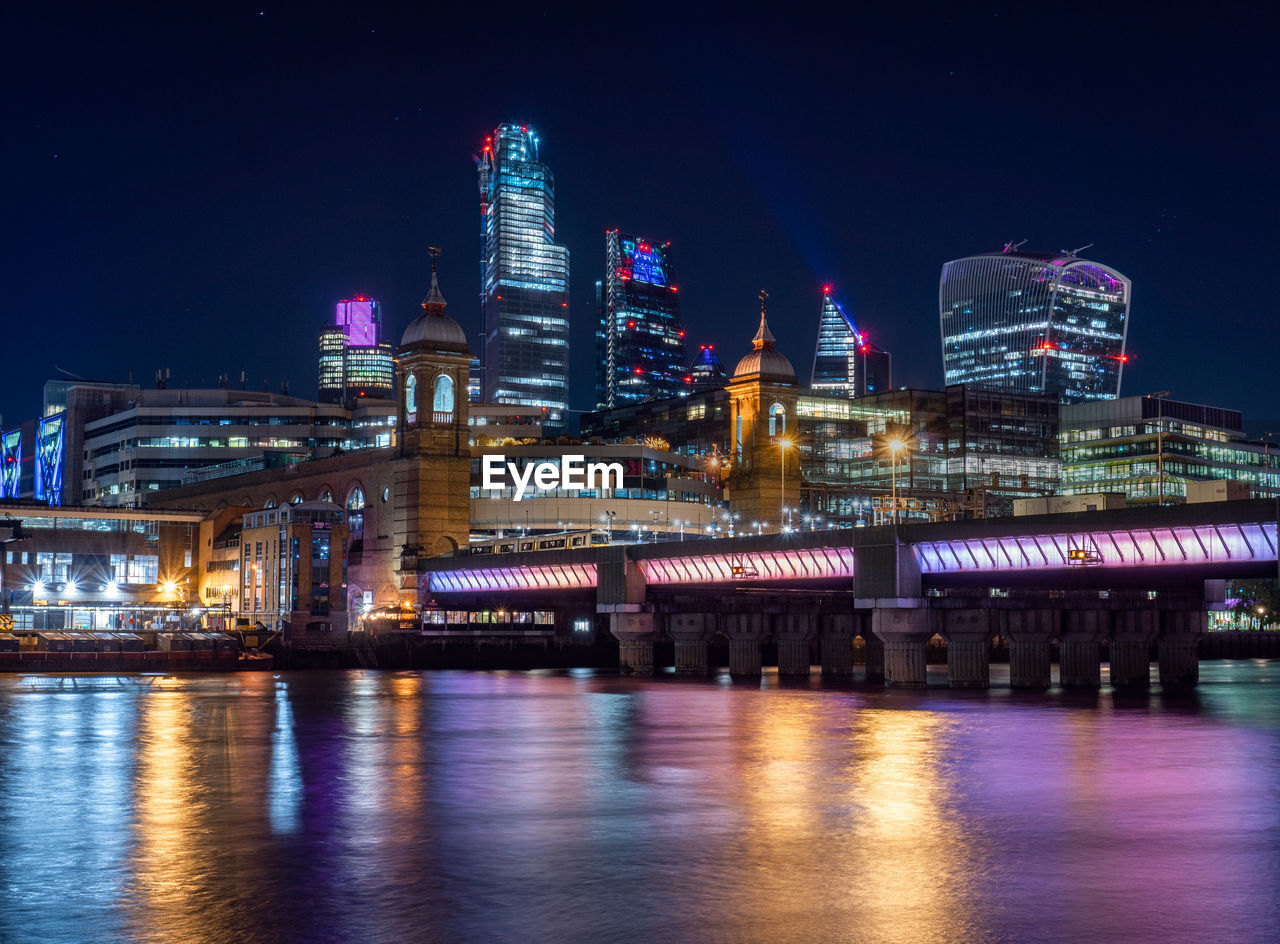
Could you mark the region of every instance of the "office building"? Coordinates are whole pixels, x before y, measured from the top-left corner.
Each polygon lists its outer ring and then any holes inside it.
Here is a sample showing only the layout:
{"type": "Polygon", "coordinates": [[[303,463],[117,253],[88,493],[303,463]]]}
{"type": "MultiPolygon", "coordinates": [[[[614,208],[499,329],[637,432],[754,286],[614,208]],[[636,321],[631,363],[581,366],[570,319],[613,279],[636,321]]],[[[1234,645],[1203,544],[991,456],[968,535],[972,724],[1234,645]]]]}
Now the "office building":
{"type": "Polygon", "coordinates": [[[947,384],[966,384],[1020,393],[1056,393],[1064,403],[1118,398],[1126,355],[1125,345],[1131,290],[1131,281],[1113,269],[1070,253],[1052,254],[1020,251],[1006,246],[1006,250],[949,261],[942,269],[939,293],[944,370],[947,384]]]}
{"type": "Polygon", "coordinates": [[[717,469],[698,459],[644,443],[559,445],[549,443],[475,448],[472,452],[471,497],[472,539],[510,535],[530,535],[588,530],[604,531],[616,542],[639,542],[690,539],[708,536],[716,523],[724,500],[717,469]],[[483,489],[482,461],[485,454],[499,454],[519,468],[533,463],[558,465],[565,455],[582,455],[588,463],[618,463],[623,469],[622,487],[603,486],[596,480],[591,488],[531,488],[517,503],[510,475],[504,476],[502,490],[483,489]]]}
{"type": "Polygon", "coordinates": [[[606,233],[606,263],[604,279],[596,283],[599,321],[597,331],[597,408],[607,409],[649,399],[662,399],[688,393],[693,380],[686,368],[685,333],[680,317],[678,287],[674,280],[670,242],[661,244],[614,229],[606,233]]]}
{"type": "Polygon", "coordinates": [[[889,353],[858,329],[853,320],[833,296],[829,285],[824,290],[810,386],[814,392],[851,397],[883,392],[891,388],[891,361],[889,353]]]}
{"type": "Polygon", "coordinates": [[[1127,397],[1103,403],[1083,403],[1061,407],[1060,454],[1062,465],[1062,492],[1067,495],[1106,492],[1122,492],[1130,504],[1182,504],[1198,482],[1221,481],[1242,483],[1254,497],[1280,496],[1280,452],[1271,444],[1245,441],[1240,411],[1176,401],[1157,395],[1127,397]]]}
{"type": "Polygon", "coordinates": [[[548,407],[548,426],[562,426],[568,406],[569,330],[568,300],[569,251],[554,241],[554,176],[538,155],[539,137],[525,125],[503,124],[486,137],[477,161],[482,215],[482,332],[483,398],[486,402],[548,407]]]}
{"type": "Polygon", "coordinates": [[[722,389],[729,380],[728,374],[714,349],[714,345],[701,345],[698,352],[688,370],[691,381],[691,392],[695,393],[710,390],[722,389]]]}
{"type": "Polygon", "coordinates": [[[318,398],[320,402],[351,406],[361,399],[394,400],[395,367],[391,345],[381,341],[382,318],[381,306],[376,300],[362,296],[337,302],[334,325],[321,332],[320,339],[318,398]]]}

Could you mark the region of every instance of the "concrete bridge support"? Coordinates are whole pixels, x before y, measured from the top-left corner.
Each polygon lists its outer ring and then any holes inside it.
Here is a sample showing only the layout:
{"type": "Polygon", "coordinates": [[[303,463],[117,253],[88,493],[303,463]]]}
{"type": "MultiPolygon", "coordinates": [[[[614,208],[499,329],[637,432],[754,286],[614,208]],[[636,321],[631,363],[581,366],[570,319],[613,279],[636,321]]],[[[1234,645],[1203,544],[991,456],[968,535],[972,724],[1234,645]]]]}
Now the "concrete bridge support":
{"type": "Polygon", "coordinates": [[[1014,688],[1045,690],[1051,685],[1050,641],[1058,632],[1058,612],[1054,610],[1026,610],[1018,609],[1004,612],[1004,633],[1009,642],[1010,668],[1010,686],[1014,688]]]}
{"type": "Polygon", "coordinates": [[[761,649],[763,642],[769,633],[770,621],[768,614],[760,613],[730,614],[723,617],[724,632],[729,641],[730,672],[731,676],[744,677],[759,677],[762,672],[762,658],[761,649]]]}
{"type": "Polygon", "coordinates": [[[884,683],[891,687],[924,688],[927,682],[927,644],[933,633],[932,615],[922,600],[904,599],[877,600],[872,615],[872,631],[884,644],[884,683]]]}
{"type": "Polygon", "coordinates": [[[1154,609],[1122,610],[1113,614],[1113,625],[1110,649],[1110,677],[1112,686],[1118,690],[1145,691],[1150,688],[1150,650],[1159,630],[1159,613],[1154,609]]]}
{"type": "Polygon", "coordinates": [[[997,628],[994,610],[984,608],[942,609],[942,633],[948,641],[948,680],[950,687],[985,689],[989,687],[990,642],[997,628]]]}
{"type": "Polygon", "coordinates": [[[1162,688],[1169,692],[1188,691],[1198,685],[1198,642],[1207,629],[1207,613],[1202,610],[1172,610],[1161,613],[1161,631],[1158,640],[1159,677],[1162,688]]]}
{"type": "Polygon", "coordinates": [[[654,675],[654,639],[657,632],[654,613],[637,610],[618,610],[609,613],[610,631],[619,640],[620,672],[624,675],[649,676],[654,675]]]}
{"type": "Polygon", "coordinates": [[[1097,689],[1101,687],[1100,664],[1100,642],[1107,637],[1109,625],[1109,610],[1097,610],[1073,609],[1064,611],[1060,639],[1060,682],[1064,688],[1088,688],[1097,689]]]}
{"type": "Polygon", "coordinates": [[[861,633],[864,640],[864,654],[866,674],[866,681],[870,684],[885,684],[885,649],[884,642],[874,634],[871,628],[873,621],[872,614],[860,614],[858,618],[862,627],[861,633]]]}
{"type": "Polygon", "coordinates": [[[674,644],[675,675],[680,676],[705,677],[709,672],[709,642],[716,629],[716,615],[708,613],[670,614],[667,619],[667,632],[674,644]]]}
{"type": "Polygon", "coordinates": [[[851,678],[853,673],[853,637],[858,634],[860,621],[855,614],[825,614],[819,618],[821,626],[820,645],[821,672],[824,677],[841,678],[851,678]]]}
{"type": "Polygon", "coordinates": [[[811,670],[812,642],[817,632],[817,616],[813,614],[799,613],[778,614],[774,619],[774,634],[777,646],[778,668],[779,676],[798,677],[807,677],[811,670]]]}

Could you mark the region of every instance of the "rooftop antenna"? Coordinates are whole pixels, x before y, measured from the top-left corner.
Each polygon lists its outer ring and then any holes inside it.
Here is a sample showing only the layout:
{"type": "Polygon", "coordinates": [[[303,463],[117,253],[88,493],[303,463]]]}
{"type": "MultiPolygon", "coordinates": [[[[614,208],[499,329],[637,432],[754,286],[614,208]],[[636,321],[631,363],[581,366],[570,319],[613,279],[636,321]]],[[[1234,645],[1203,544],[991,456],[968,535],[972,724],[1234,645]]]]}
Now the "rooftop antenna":
{"type": "Polygon", "coordinates": [[[1004,253],[1008,253],[1020,249],[1029,240],[1023,239],[1022,241],[1015,243],[1011,240],[1006,243],[1002,251],[1004,253]]]}
{"type": "Polygon", "coordinates": [[[1071,255],[1077,256],[1083,251],[1087,249],[1092,247],[1095,243],[1090,243],[1076,249],[1071,252],[1071,255]]]}
{"type": "Polygon", "coordinates": [[[86,378],[76,374],[57,365],[54,365],[55,370],[73,379],[84,381],[86,378]]]}

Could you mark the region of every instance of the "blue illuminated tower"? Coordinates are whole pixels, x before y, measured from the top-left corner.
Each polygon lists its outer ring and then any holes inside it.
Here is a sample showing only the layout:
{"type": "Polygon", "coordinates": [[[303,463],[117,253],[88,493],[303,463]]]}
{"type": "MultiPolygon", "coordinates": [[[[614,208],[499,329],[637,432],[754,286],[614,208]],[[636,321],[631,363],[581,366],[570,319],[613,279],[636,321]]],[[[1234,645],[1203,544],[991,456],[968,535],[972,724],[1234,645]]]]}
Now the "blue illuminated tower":
{"type": "Polygon", "coordinates": [[[680,315],[677,287],[674,283],[670,243],[660,244],[615,230],[606,232],[606,271],[604,280],[597,283],[597,302],[600,318],[597,334],[597,409],[605,409],[650,399],[662,399],[691,392],[692,378],[686,369],[685,334],[680,315]]]}
{"type": "Polygon", "coordinates": [[[545,407],[548,427],[562,427],[568,404],[569,332],[568,307],[569,250],[554,242],[554,177],[549,167],[538,159],[538,137],[526,125],[502,124],[486,138],[477,161],[482,213],[482,342],[483,396],[486,401],[545,407]]]}

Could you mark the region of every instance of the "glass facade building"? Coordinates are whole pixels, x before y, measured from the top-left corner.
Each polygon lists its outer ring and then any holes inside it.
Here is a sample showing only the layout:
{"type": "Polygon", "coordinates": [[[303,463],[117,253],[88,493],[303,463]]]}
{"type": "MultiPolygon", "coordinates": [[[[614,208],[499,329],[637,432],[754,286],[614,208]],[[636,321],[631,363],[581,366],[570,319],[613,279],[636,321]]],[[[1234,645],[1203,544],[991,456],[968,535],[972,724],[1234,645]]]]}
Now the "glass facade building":
{"type": "Polygon", "coordinates": [[[729,375],[714,350],[714,345],[701,345],[698,353],[688,371],[691,381],[693,392],[721,389],[729,382],[729,375]]]}
{"type": "Polygon", "coordinates": [[[659,244],[615,229],[606,233],[606,277],[597,283],[597,305],[598,311],[596,408],[605,410],[623,404],[688,394],[693,380],[686,367],[685,334],[679,311],[678,288],[674,283],[670,243],[659,244]]]}
{"type": "Polygon", "coordinates": [[[1244,441],[1242,416],[1238,411],[1148,396],[1128,397],[1105,403],[1084,403],[1063,407],[1061,414],[1060,451],[1063,495],[1123,492],[1129,504],[1181,504],[1188,499],[1188,487],[1199,482],[1226,480],[1243,483],[1254,497],[1280,496],[1280,450],[1270,444],[1244,441]]]}
{"type": "Polygon", "coordinates": [[[891,388],[891,362],[889,352],[871,342],[867,336],[858,330],[853,320],[832,296],[830,286],[824,288],[821,313],[810,386],[817,393],[851,397],[883,392],[891,388]]]}
{"type": "Polygon", "coordinates": [[[382,313],[380,304],[374,299],[358,296],[354,299],[337,302],[334,326],[324,329],[320,336],[318,370],[318,399],[322,402],[349,405],[362,398],[394,400],[395,363],[391,346],[381,341],[382,313]]]}
{"type": "Polygon", "coordinates": [[[569,332],[568,307],[569,251],[554,241],[554,179],[551,170],[538,157],[538,136],[525,125],[503,124],[487,137],[477,160],[482,218],[481,293],[483,312],[482,348],[483,398],[488,402],[547,407],[549,427],[561,427],[568,404],[569,332]]]}
{"type": "Polygon", "coordinates": [[[955,260],[943,266],[938,297],[946,384],[967,384],[1021,393],[1057,393],[1064,403],[1116,398],[1120,392],[1131,290],[1130,280],[1113,269],[1066,253],[1058,255],[1008,250],[955,260]]]}

